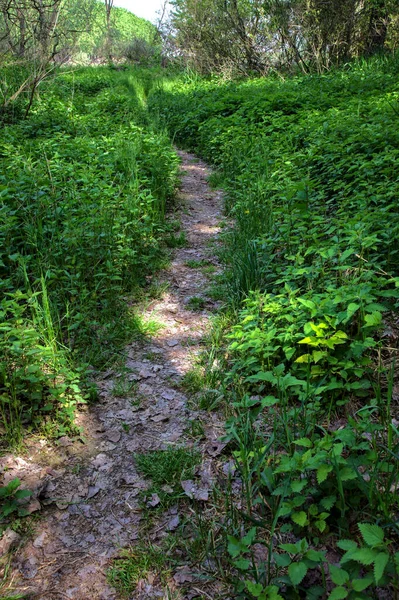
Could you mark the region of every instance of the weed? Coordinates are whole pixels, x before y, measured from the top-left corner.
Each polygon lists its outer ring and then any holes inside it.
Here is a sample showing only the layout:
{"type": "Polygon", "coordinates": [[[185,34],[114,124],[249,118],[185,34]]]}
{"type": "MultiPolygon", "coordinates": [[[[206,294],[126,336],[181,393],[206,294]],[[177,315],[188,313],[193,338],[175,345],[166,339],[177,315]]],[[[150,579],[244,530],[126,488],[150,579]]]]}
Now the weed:
{"type": "Polygon", "coordinates": [[[2,523],[7,524],[11,515],[19,517],[27,516],[29,514],[24,507],[22,501],[31,496],[32,492],[30,490],[24,489],[20,490],[21,481],[17,477],[4,486],[0,488],[0,532],[2,528],[2,523]]]}
{"type": "Polygon", "coordinates": [[[184,479],[189,479],[193,477],[195,468],[199,463],[201,459],[200,453],[194,449],[188,449],[181,447],[175,448],[171,447],[166,450],[155,451],[144,454],[135,454],[134,458],[137,468],[142,474],[151,479],[152,483],[156,486],[167,484],[175,484],[184,479]]]}
{"type": "Polygon", "coordinates": [[[204,384],[204,378],[203,374],[199,368],[193,368],[185,373],[185,374],[181,379],[180,384],[183,389],[187,392],[191,393],[195,393],[201,390],[204,384]]]}
{"type": "Polygon", "coordinates": [[[186,304],[187,309],[194,311],[199,311],[203,310],[206,304],[206,300],[203,298],[198,296],[194,296],[190,298],[186,304]]]}
{"type": "Polygon", "coordinates": [[[185,261],[185,265],[190,268],[195,269],[201,269],[206,267],[209,265],[209,261],[202,259],[198,260],[192,259],[185,261]]]}
{"type": "Polygon", "coordinates": [[[164,295],[165,295],[169,288],[169,282],[163,282],[153,281],[147,289],[146,288],[147,297],[151,299],[162,299],[164,295]]]}
{"type": "Polygon", "coordinates": [[[204,426],[201,420],[200,419],[196,419],[194,420],[190,420],[188,424],[187,430],[187,434],[194,439],[204,439],[205,437],[205,431],[204,426]]]}
{"type": "Polygon", "coordinates": [[[128,397],[135,394],[137,391],[137,382],[133,380],[130,380],[128,374],[123,373],[115,380],[111,392],[115,397],[128,397]]]}
{"type": "Polygon", "coordinates": [[[193,478],[196,466],[201,462],[201,454],[195,449],[181,448],[168,448],[167,450],[150,452],[146,454],[138,454],[134,455],[136,465],[139,472],[151,479],[152,485],[143,495],[143,499],[148,507],[148,503],[155,494],[159,500],[161,509],[174,504],[185,496],[180,486],[180,481],[193,478]]]}
{"type": "Polygon", "coordinates": [[[164,239],[165,243],[168,248],[182,248],[187,246],[187,238],[186,234],[183,230],[179,235],[173,234],[167,235],[164,239]]]}
{"type": "Polygon", "coordinates": [[[148,578],[150,574],[157,576],[164,584],[170,575],[170,570],[169,561],[164,549],[147,542],[145,545],[138,545],[129,549],[125,549],[121,551],[118,557],[113,560],[113,565],[107,570],[107,578],[109,583],[124,597],[129,597],[136,587],[139,580],[148,578]]]}

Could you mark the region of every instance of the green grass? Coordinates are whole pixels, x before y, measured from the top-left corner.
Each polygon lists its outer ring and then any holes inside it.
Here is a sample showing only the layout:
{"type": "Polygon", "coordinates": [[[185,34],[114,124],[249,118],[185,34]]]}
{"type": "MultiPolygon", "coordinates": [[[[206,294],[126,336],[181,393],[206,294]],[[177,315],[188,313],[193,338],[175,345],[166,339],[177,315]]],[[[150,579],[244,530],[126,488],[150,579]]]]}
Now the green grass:
{"type": "Polygon", "coordinates": [[[135,454],[134,458],[138,471],[146,477],[150,478],[154,486],[160,486],[166,484],[174,485],[185,479],[189,479],[193,477],[195,468],[201,461],[201,455],[197,450],[180,447],[175,448],[171,447],[166,450],[155,451],[144,454],[135,454]]]}
{"type": "Polygon", "coordinates": [[[192,311],[197,311],[197,312],[201,311],[205,308],[206,304],[206,300],[203,298],[198,296],[194,296],[190,298],[189,299],[186,304],[186,308],[192,311]]]}
{"type": "Polygon", "coordinates": [[[113,559],[113,563],[107,572],[107,580],[123,598],[129,597],[136,588],[137,584],[142,579],[146,579],[151,574],[157,576],[163,584],[170,575],[170,563],[164,549],[151,543],[140,544],[134,547],[122,550],[117,558],[113,559]]]}
{"type": "Polygon", "coordinates": [[[138,471],[151,480],[151,486],[142,495],[143,509],[158,512],[183,500],[188,499],[180,485],[180,482],[194,477],[196,467],[201,463],[201,454],[198,450],[179,447],[160,451],[155,451],[144,454],[135,454],[134,459],[138,471]],[[150,503],[155,494],[159,499],[159,503],[152,509],[150,503]]]}
{"type": "Polygon", "coordinates": [[[202,371],[197,368],[193,368],[186,372],[180,381],[180,385],[185,392],[192,393],[196,393],[202,389],[204,384],[204,375],[202,371]]]}
{"type": "Polygon", "coordinates": [[[165,236],[164,240],[167,247],[173,249],[186,247],[188,243],[186,233],[183,231],[178,234],[176,234],[172,233],[166,236],[165,236]]]}

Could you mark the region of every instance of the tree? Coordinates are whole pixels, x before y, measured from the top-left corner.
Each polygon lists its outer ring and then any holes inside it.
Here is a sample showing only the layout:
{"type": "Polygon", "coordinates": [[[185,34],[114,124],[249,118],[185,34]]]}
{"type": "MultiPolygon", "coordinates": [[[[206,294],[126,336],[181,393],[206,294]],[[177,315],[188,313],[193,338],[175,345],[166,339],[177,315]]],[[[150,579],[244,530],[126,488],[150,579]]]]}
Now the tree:
{"type": "Polygon", "coordinates": [[[28,92],[28,102],[25,114],[29,113],[38,86],[54,67],[59,48],[58,24],[63,0],[0,0],[1,15],[0,40],[3,58],[10,56],[25,60],[25,64],[29,64],[29,73],[15,90],[9,93],[8,86],[3,81],[1,88],[3,96],[3,107],[6,107],[17,99],[23,92],[28,92]]]}
{"type": "Polygon", "coordinates": [[[111,18],[111,14],[114,3],[114,0],[105,0],[106,27],[106,33],[107,37],[106,46],[106,52],[108,60],[112,62],[112,37],[111,18]]]}

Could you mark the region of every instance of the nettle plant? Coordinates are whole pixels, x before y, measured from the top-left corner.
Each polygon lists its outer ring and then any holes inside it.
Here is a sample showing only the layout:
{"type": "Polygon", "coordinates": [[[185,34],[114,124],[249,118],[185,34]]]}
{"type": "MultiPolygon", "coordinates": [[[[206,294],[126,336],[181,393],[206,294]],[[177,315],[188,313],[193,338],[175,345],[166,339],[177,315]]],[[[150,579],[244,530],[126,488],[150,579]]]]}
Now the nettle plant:
{"type": "Polygon", "coordinates": [[[365,397],[370,395],[372,367],[371,354],[380,347],[375,335],[382,327],[382,315],[387,309],[385,296],[397,297],[398,290],[392,289],[382,290],[378,294],[371,284],[356,287],[352,283],[323,293],[300,295],[299,291],[287,286],[280,294],[265,294],[257,292],[250,294],[239,314],[238,322],[228,337],[231,342],[229,347],[231,368],[229,376],[231,381],[245,378],[249,390],[264,393],[270,383],[276,388],[271,376],[278,365],[283,364],[286,371],[296,378],[306,382],[307,389],[312,388],[314,394],[335,406],[345,404],[352,396],[365,397]],[[384,294],[384,303],[378,298],[384,294]]]}

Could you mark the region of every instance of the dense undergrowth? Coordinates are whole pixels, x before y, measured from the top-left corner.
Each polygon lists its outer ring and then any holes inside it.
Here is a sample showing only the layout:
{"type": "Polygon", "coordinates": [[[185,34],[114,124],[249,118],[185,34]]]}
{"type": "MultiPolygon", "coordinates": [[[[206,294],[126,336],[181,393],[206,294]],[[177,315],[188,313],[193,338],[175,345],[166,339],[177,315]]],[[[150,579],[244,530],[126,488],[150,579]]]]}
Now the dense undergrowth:
{"type": "MultiPolygon", "coordinates": [[[[8,444],[21,440],[22,429],[55,422],[55,433],[61,434],[70,428],[75,405],[91,396],[83,382],[88,365],[92,370],[104,365],[141,326],[128,301],[146,281],[146,276],[163,262],[162,237],[167,227],[164,220],[167,202],[173,196],[177,173],[177,158],[166,136],[152,131],[145,109],[144,100],[149,80],[143,75],[139,81],[132,71],[117,72],[107,68],[66,71],[55,80],[46,82],[28,118],[23,118],[26,100],[22,98],[4,118],[0,135],[0,355],[0,410],[3,440],[8,444]]],[[[6,74],[8,79],[24,77],[15,69],[6,74]]]]}
{"type": "Polygon", "coordinates": [[[194,150],[218,168],[214,179],[226,189],[226,209],[235,220],[235,228],[225,235],[223,297],[230,299],[223,335],[213,335],[219,346],[211,350],[230,413],[227,432],[243,482],[244,499],[240,517],[241,527],[231,536],[228,549],[236,571],[236,584],[240,597],[265,599],[294,598],[397,598],[399,589],[398,466],[399,451],[397,361],[399,277],[399,176],[399,61],[397,57],[360,62],[322,76],[230,82],[169,80],[150,94],[150,107],[178,144],[194,150]],[[267,558],[259,561],[262,547],[267,558]]]}

